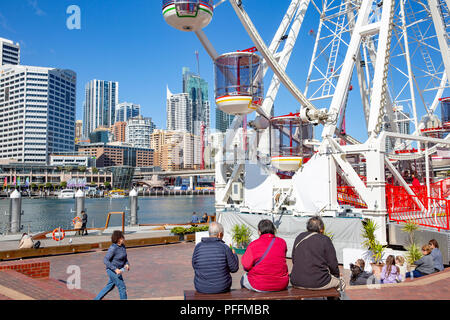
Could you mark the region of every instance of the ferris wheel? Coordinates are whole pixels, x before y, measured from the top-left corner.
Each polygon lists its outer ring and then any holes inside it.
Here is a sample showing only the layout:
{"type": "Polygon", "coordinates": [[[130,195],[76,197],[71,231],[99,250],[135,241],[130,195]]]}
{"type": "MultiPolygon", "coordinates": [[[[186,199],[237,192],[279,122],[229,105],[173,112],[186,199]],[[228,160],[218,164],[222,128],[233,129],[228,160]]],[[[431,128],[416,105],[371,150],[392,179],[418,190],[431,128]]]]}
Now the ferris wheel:
{"type": "MultiPolygon", "coordinates": [[[[236,116],[231,127],[227,132],[222,150],[216,154],[216,207],[224,207],[229,203],[233,185],[252,176],[244,174],[246,163],[227,164],[224,160],[227,142],[231,141],[239,128],[247,129],[246,116],[254,112],[258,114],[250,124],[259,134],[253,144],[257,146],[256,157],[258,168],[266,171],[261,177],[250,182],[243,203],[271,213],[278,212],[286,204],[301,215],[330,213],[334,217],[339,207],[337,199],[338,175],[354,190],[366,208],[366,214],[384,227],[386,222],[386,171],[390,172],[410,196],[415,196],[395,162],[424,159],[428,194],[430,181],[430,155],[441,148],[450,151],[450,0],[291,0],[270,44],[264,42],[247,11],[245,0],[222,0],[214,4],[213,0],[163,0],[163,16],[168,24],[181,31],[194,32],[214,62],[215,80],[215,96],[217,107],[224,112],[236,116]],[[230,4],[254,44],[254,48],[219,54],[202,29],[212,22],[213,16],[220,20],[220,5],[230,4]],[[289,59],[298,59],[292,52],[301,33],[314,39],[305,83],[295,83],[290,76],[296,71],[288,71],[289,59]],[[274,116],[273,108],[282,84],[300,105],[299,112],[274,116]],[[346,131],[346,113],[361,112],[368,139],[359,142],[346,131]],[[321,140],[313,139],[308,130],[311,125],[322,127],[321,140]],[[316,19],[312,28],[303,26],[306,15],[309,21],[316,19]],[[263,197],[276,200],[276,204],[266,201],[263,209],[261,203],[263,197]],[[269,68],[274,75],[268,82],[269,68]],[[437,113],[440,104],[442,117],[437,113]]],[[[386,235],[383,227],[377,236],[385,243],[386,235]]],[[[265,1],[257,1],[261,7],[265,1]]],[[[302,50],[302,58],[308,54],[302,50]]]]}
{"type": "Polygon", "coordinates": [[[359,92],[368,134],[377,134],[382,130],[398,132],[399,128],[396,115],[400,110],[405,116],[399,121],[410,121],[413,125],[411,133],[420,135],[425,126],[422,116],[433,116],[442,98],[448,93],[450,73],[449,35],[450,19],[448,0],[433,0],[425,1],[415,0],[389,1],[356,0],[326,0],[321,2],[310,0],[292,0],[270,46],[266,46],[245,9],[245,1],[229,1],[255,45],[258,52],[246,50],[219,55],[202,30],[212,21],[215,11],[225,0],[215,3],[211,0],[163,0],[163,16],[168,24],[181,31],[194,31],[215,63],[216,92],[216,102],[219,109],[232,115],[245,115],[255,111],[269,119],[281,82],[302,106],[302,117],[308,121],[323,124],[327,127],[322,136],[331,135],[337,132],[336,126],[342,126],[347,108],[349,91],[359,92]],[[291,80],[286,69],[306,14],[317,16],[317,27],[305,31],[315,38],[306,83],[298,86],[291,80]],[[269,67],[275,74],[264,98],[263,81],[269,67]],[[352,37],[353,33],[358,33],[358,37],[352,37]]]}

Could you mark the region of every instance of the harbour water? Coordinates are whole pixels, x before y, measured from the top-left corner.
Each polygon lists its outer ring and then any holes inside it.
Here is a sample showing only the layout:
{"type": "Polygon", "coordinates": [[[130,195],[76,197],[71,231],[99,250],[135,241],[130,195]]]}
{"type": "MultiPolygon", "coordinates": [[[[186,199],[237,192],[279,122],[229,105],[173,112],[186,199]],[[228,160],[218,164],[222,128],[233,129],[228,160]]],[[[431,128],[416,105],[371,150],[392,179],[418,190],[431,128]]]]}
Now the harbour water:
{"type": "MultiPolygon", "coordinates": [[[[171,196],[169,197],[139,197],[138,223],[143,224],[172,223],[184,223],[190,221],[193,211],[200,215],[206,212],[210,215],[215,214],[214,200],[214,196],[171,196]]],[[[52,230],[58,227],[69,229],[73,227],[71,221],[75,214],[75,199],[35,199],[23,198],[22,203],[22,209],[24,213],[22,217],[23,232],[29,232],[33,233],[52,230]]],[[[129,211],[130,205],[129,198],[87,198],[85,201],[85,206],[88,217],[88,228],[105,226],[106,219],[108,212],[120,212],[122,211],[126,213],[126,222],[128,225],[129,219],[129,211]]],[[[8,224],[9,218],[6,214],[9,212],[9,199],[0,200],[0,233],[5,233],[8,224]]],[[[117,226],[121,225],[121,217],[118,215],[112,215],[110,222],[110,226],[117,226]]]]}

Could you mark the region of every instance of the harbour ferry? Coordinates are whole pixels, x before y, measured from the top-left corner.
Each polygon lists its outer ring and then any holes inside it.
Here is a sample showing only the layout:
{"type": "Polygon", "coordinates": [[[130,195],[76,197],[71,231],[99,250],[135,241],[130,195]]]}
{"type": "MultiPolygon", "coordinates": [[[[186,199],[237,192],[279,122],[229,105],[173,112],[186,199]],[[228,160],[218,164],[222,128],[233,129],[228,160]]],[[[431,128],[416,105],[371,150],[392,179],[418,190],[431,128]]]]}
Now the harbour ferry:
{"type": "Polygon", "coordinates": [[[61,199],[73,199],[75,196],[75,191],[71,189],[62,189],[58,195],[58,198],[61,199]]]}

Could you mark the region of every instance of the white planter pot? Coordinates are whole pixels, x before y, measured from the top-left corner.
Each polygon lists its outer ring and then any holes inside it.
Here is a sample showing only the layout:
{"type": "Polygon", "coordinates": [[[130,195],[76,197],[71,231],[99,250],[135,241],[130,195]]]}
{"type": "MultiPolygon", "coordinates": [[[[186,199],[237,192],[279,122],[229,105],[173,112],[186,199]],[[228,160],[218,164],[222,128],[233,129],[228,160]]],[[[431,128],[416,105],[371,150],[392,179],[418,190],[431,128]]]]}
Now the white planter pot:
{"type": "Polygon", "coordinates": [[[196,246],[200,241],[201,243],[201,239],[205,237],[209,237],[209,232],[207,231],[203,231],[199,232],[196,232],[195,235],[195,240],[196,246]]]}

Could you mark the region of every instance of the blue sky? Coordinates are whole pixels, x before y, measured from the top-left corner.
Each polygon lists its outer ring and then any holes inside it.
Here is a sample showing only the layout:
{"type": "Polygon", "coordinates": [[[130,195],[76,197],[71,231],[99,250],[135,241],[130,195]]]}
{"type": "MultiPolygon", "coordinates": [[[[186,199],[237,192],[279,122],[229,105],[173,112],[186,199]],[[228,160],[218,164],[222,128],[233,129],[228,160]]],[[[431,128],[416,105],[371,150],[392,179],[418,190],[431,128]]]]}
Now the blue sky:
{"type": "MultiPolygon", "coordinates": [[[[200,54],[200,74],[209,82],[212,127],[215,128],[214,78],[212,61],[194,34],[178,31],[167,25],[162,17],[160,0],[131,0],[127,1],[101,0],[16,0],[12,1],[0,1],[0,36],[21,43],[21,64],[72,69],[78,74],[77,93],[77,119],[83,119],[84,86],[91,79],[119,81],[119,100],[141,104],[143,115],[152,117],[157,127],[164,128],[166,116],[166,84],[175,93],[182,91],[181,71],[183,66],[190,67],[193,72],[197,70],[195,51],[200,54]],[[66,27],[67,7],[74,4],[81,8],[81,30],[70,30],[66,27]]],[[[245,49],[254,46],[228,2],[217,7],[212,23],[204,30],[219,53],[245,49]]],[[[289,4],[290,0],[243,0],[244,5],[266,43],[269,44],[289,4]]],[[[314,38],[307,33],[317,26],[317,14],[310,6],[287,70],[289,75],[300,89],[304,89],[314,38]]],[[[357,138],[364,139],[365,128],[358,90],[353,90],[349,102],[353,108],[347,119],[347,130],[357,138]]],[[[279,115],[294,112],[300,107],[283,86],[275,105],[275,114],[279,115]]],[[[265,87],[270,86],[271,72],[265,81],[265,87]]]]}

